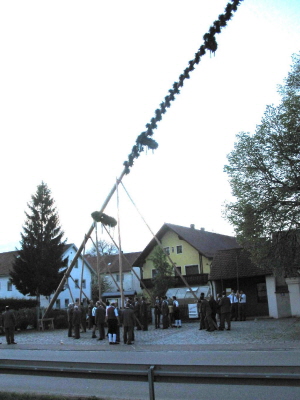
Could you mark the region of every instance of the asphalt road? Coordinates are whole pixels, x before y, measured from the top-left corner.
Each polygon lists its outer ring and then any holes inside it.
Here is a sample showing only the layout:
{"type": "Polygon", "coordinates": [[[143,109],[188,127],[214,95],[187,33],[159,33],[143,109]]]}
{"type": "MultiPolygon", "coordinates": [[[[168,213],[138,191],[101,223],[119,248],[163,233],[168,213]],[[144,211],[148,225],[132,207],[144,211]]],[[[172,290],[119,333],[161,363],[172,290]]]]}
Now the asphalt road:
{"type": "MultiPolygon", "coordinates": [[[[255,320],[243,322],[233,322],[231,331],[215,332],[198,331],[198,324],[192,323],[184,324],[182,329],[154,330],[151,326],[148,332],[136,332],[135,344],[131,346],[123,345],[111,346],[105,341],[101,342],[91,338],[91,332],[83,333],[80,341],[66,337],[66,331],[27,332],[16,335],[17,345],[12,346],[0,345],[0,359],[44,360],[82,362],[111,363],[189,365],[295,365],[300,366],[300,319],[289,318],[282,320],[255,320]]],[[[12,391],[90,396],[101,396],[108,399],[149,399],[149,388],[147,383],[139,382],[115,381],[32,376],[6,375],[0,374],[0,391],[12,391]]],[[[200,399],[211,400],[226,399],[259,400],[265,399],[280,400],[295,400],[300,398],[300,388],[296,387],[244,386],[188,384],[154,383],[156,400],[200,399]]]]}

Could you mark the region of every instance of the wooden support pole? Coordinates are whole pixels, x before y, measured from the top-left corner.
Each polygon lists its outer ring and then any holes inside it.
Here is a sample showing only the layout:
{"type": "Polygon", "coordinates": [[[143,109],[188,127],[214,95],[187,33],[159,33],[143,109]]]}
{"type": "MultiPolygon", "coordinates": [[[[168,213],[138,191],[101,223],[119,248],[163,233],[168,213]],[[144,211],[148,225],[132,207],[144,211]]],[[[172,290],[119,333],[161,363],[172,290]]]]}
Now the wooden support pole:
{"type": "Polygon", "coordinates": [[[153,236],[158,245],[162,250],[172,265],[174,270],[175,275],[179,275],[185,285],[191,292],[191,293],[196,300],[198,301],[198,298],[186,280],[176,267],[176,264],[172,261],[171,257],[167,254],[159,240],[153,232],[138,209],[136,205],[127,191],[123,183],[122,184],[122,185],[127,195],[136,209],[139,214],[146,225],[153,236]]]}
{"type": "MultiPolygon", "coordinates": [[[[148,290],[145,285],[142,281],[140,277],[137,274],[128,260],[124,254],[123,256],[128,265],[131,269],[134,274],[139,281],[141,285],[142,285],[144,289],[152,300],[154,300],[152,295],[148,290]]],[[[114,244],[119,250],[118,246],[111,235],[110,234],[105,226],[104,227],[104,228],[112,241],[113,241],[114,244]]]]}
{"type": "MultiPolygon", "coordinates": [[[[65,282],[67,278],[70,274],[86,243],[88,239],[91,235],[94,229],[94,223],[93,223],[88,231],[88,233],[86,234],[82,243],[78,249],[70,265],[66,271],[56,291],[53,296],[45,313],[44,317],[47,317],[48,314],[52,308],[55,303],[56,300],[63,288],[65,282]]],[[[116,184],[114,184],[114,185],[104,202],[99,212],[103,213],[105,209],[112,197],[116,189],[116,184]]],[[[117,179],[117,184],[119,184],[122,180],[127,171],[126,168],[124,168],[118,180],[117,179]]]]}
{"type": "Polygon", "coordinates": [[[120,295],[121,305],[121,309],[124,308],[124,300],[123,281],[123,277],[122,258],[122,250],[121,241],[120,222],[120,216],[119,199],[118,184],[116,181],[117,206],[118,214],[118,231],[119,251],[119,267],[120,287],[120,295]]]}
{"type": "MultiPolygon", "coordinates": [[[[109,273],[112,279],[119,290],[120,292],[120,288],[118,284],[110,270],[109,266],[108,265],[104,260],[105,256],[102,256],[103,260],[102,261],[105,265],[104,273],[109,273]]],[[[99,280],[100,278],[100,265],[99,267],[99,280]]],[[[91,237],[91,239],[95,247],[95,244],[92,239],[91,237]]],[[[100,300],[102,296],[98,298],[100,299],[98,300],[100,300]]],[[[100,279],[99,281],[99,286],[100,284],[100,279]]],[[[105,227],[104,224],[103,226],[105,227]]]]}

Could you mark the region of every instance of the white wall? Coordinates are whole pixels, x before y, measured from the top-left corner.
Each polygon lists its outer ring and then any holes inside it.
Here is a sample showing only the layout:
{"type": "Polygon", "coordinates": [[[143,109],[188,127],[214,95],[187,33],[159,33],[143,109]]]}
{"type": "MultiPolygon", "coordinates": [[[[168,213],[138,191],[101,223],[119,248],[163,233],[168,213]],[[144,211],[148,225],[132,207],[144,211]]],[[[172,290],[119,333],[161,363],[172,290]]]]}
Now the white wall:
{"type": "MultiPolygon", "coordinates": [[[[141,292],[140,283],[139,279],[136,276],[132,271],[128,272],[123,273],[123,290],[126,291],[130,291],[132,290],[137,292],[141,292]]],[[[111,286],[111,292],[116,291],[119,289],[118,288],[114,282],[110,274],[108,274],[104,276],[106,280],[111,286]]],[[[133,267],[136,273],[140,278],[140,268],[138,267],[133,267]]],[[[119,275],[119,273],[114,273],[112,274],[115,280],[117,280],[117,275],[119,275]]],[[[116,283],[120,284],[120,281],[116,283]]]]}
{"type": "Polygon", "coordinates": [[[276,278],[273,276],[266,276],[266,284],[268,301],[269,311],[269,316],[273,318],[279,318],[290,317],[291,315],[290,298],[289,293],[276,293],[276,278]]]}
{"type": "MultiPolygon", "coordinates": [[[[25,296],[18,291],[14,285],[12,285],[12,291],[7,291],[8,283],[10,280],[10,276],[2,276],[0,279],[0,298],[16,298],[35,299],[35,297],[25,296]]],[[[60,307],[61,309],[65,308],[65,301],[72,302],[72,296],[74,300],[80,296],[80,289],[75,287],[75,284],[69,276],[68,282],[70,289],[66,289],[59,294],[57,300],[60,300],[60,307]],[[71,290],[72,295],[71,297],[70,291],[71,290]]],[[[83,272],[83,278],[86,282],[86,288],[83,288],[83,290],[90,300],[91,296],[91,286],[93,271],[89,266],[86,261],[83,272]]],[[[82,269],[82,260],[80,256],[77,262],[77,267],[74,267],[70,275],[74,280],[78,279],[80,285],[82,269]]],[[[78,249],[74,246],[70,246],[64,254],[63,257],[64,258],[68,257],[68,266],[70,265],[78,249]]],[[[41,295],[40,303],[41,301],[41,307],[47,308],[51,299],[41,295]]],[[[55,304],[53,308],[57,308],[55,304]]],[[[81,297],[84,299],[84,296],[81,297]]]]}

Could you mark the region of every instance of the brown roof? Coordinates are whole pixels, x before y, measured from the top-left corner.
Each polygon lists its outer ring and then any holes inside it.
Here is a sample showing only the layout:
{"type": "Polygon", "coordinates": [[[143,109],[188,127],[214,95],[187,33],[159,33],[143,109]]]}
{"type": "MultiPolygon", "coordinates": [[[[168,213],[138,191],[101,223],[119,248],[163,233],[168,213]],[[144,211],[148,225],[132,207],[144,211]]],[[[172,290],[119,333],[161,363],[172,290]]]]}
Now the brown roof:
{"type": "MultiPolygon", "coordinates": [[[[160,241],[167,231],[171,230],[177,234],[180,239],[184,240],[192,246],[202,254],[208,258],[213,258],[217,251],[232,248],[236,248],[240,247],[237,242],[235,237],[209,232],[204,230],[200,230],[190,227],[184,227],[172,224],[165,223],[158,232],[156,236],[160,241]]],[[[135,261],[134,265],[139,265],[143,263],[143,262],[157,244],[156,240],[153,238],[146,247],[141,254],[139,258],[135,261]]]]}
{"type": "MultiPolygon", "coordinates": [[[[115,254],[113,255],[108,255],[100,257],[99,264],[100,270],[102,273],[107,271],[107,265],[109,268],[111,273],[115,273],[119,271],[119,254],[115,254]]],[[[134,262],[139,256],[142,253],[138,252],[131,253],[126,253],[122,254],[122,272],[129,272],[134,262]]],[[[97,257],[95,256],[86,255],[85,259],[86,259],[95,271],[97,273],[97,257]]]]}
{"type": "Polygon", "coordinates": [[[17,255],[18,255],[18,251],[12,251],[8,252],[0,253],[0,276],[8,276],[17,255]]]}
{"type": "Polygon", "coordinates": [[[210,280],[231,279],[238,277],[243,278],[248,277],[259,276],[273,273],[272,271],[258,266],[253,263],[250,258],[250,254],[247,250],[240,248],[224,250],[217,252],[213,260],[209,277],[210,280]]]}

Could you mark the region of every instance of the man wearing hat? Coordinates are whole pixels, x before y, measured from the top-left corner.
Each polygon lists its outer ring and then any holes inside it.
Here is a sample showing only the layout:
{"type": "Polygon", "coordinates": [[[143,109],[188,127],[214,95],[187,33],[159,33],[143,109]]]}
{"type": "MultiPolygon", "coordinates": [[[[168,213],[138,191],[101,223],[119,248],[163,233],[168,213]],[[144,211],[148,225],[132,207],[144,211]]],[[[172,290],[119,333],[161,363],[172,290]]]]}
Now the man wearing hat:
{"type": "Polygon", "coordinates": [[[73,317],[74,335],[75,340],[80,338],[80,331],[81,317],[81,313],[77,304],[74,306],[73,317]]]}
{"type": "Polygon", "coordinates": [[[231,330],[231,306],[230,299],[226,296],[226,292],[224,291],[223,290],[221,299],[219,301],[220,319],[220,323],[219,330],[221,330],[221,331],[225,329],[225,320],[227,323],[227,330],[231,330]]]}
{"type": "Polygon", "coordinates": [[[14,336],[16,320],[13,311],[9,309],[9,306],[5,306],[5,311],[2,315],[3,324],[5,332],[7,344],[9,345],[12,344],[17,344],[14,340],[14,336]]]}
{"type": "Polygon", "coordinates": [[[123,336],[124,344],[126,344],[131,345],[134,339],[133,338],[133,334],[135,322],[135,317],[134,310],[130,308],[130,303],[126,302],[126,308],[124,309],[122,314],[123,318],[123,336]]]}

